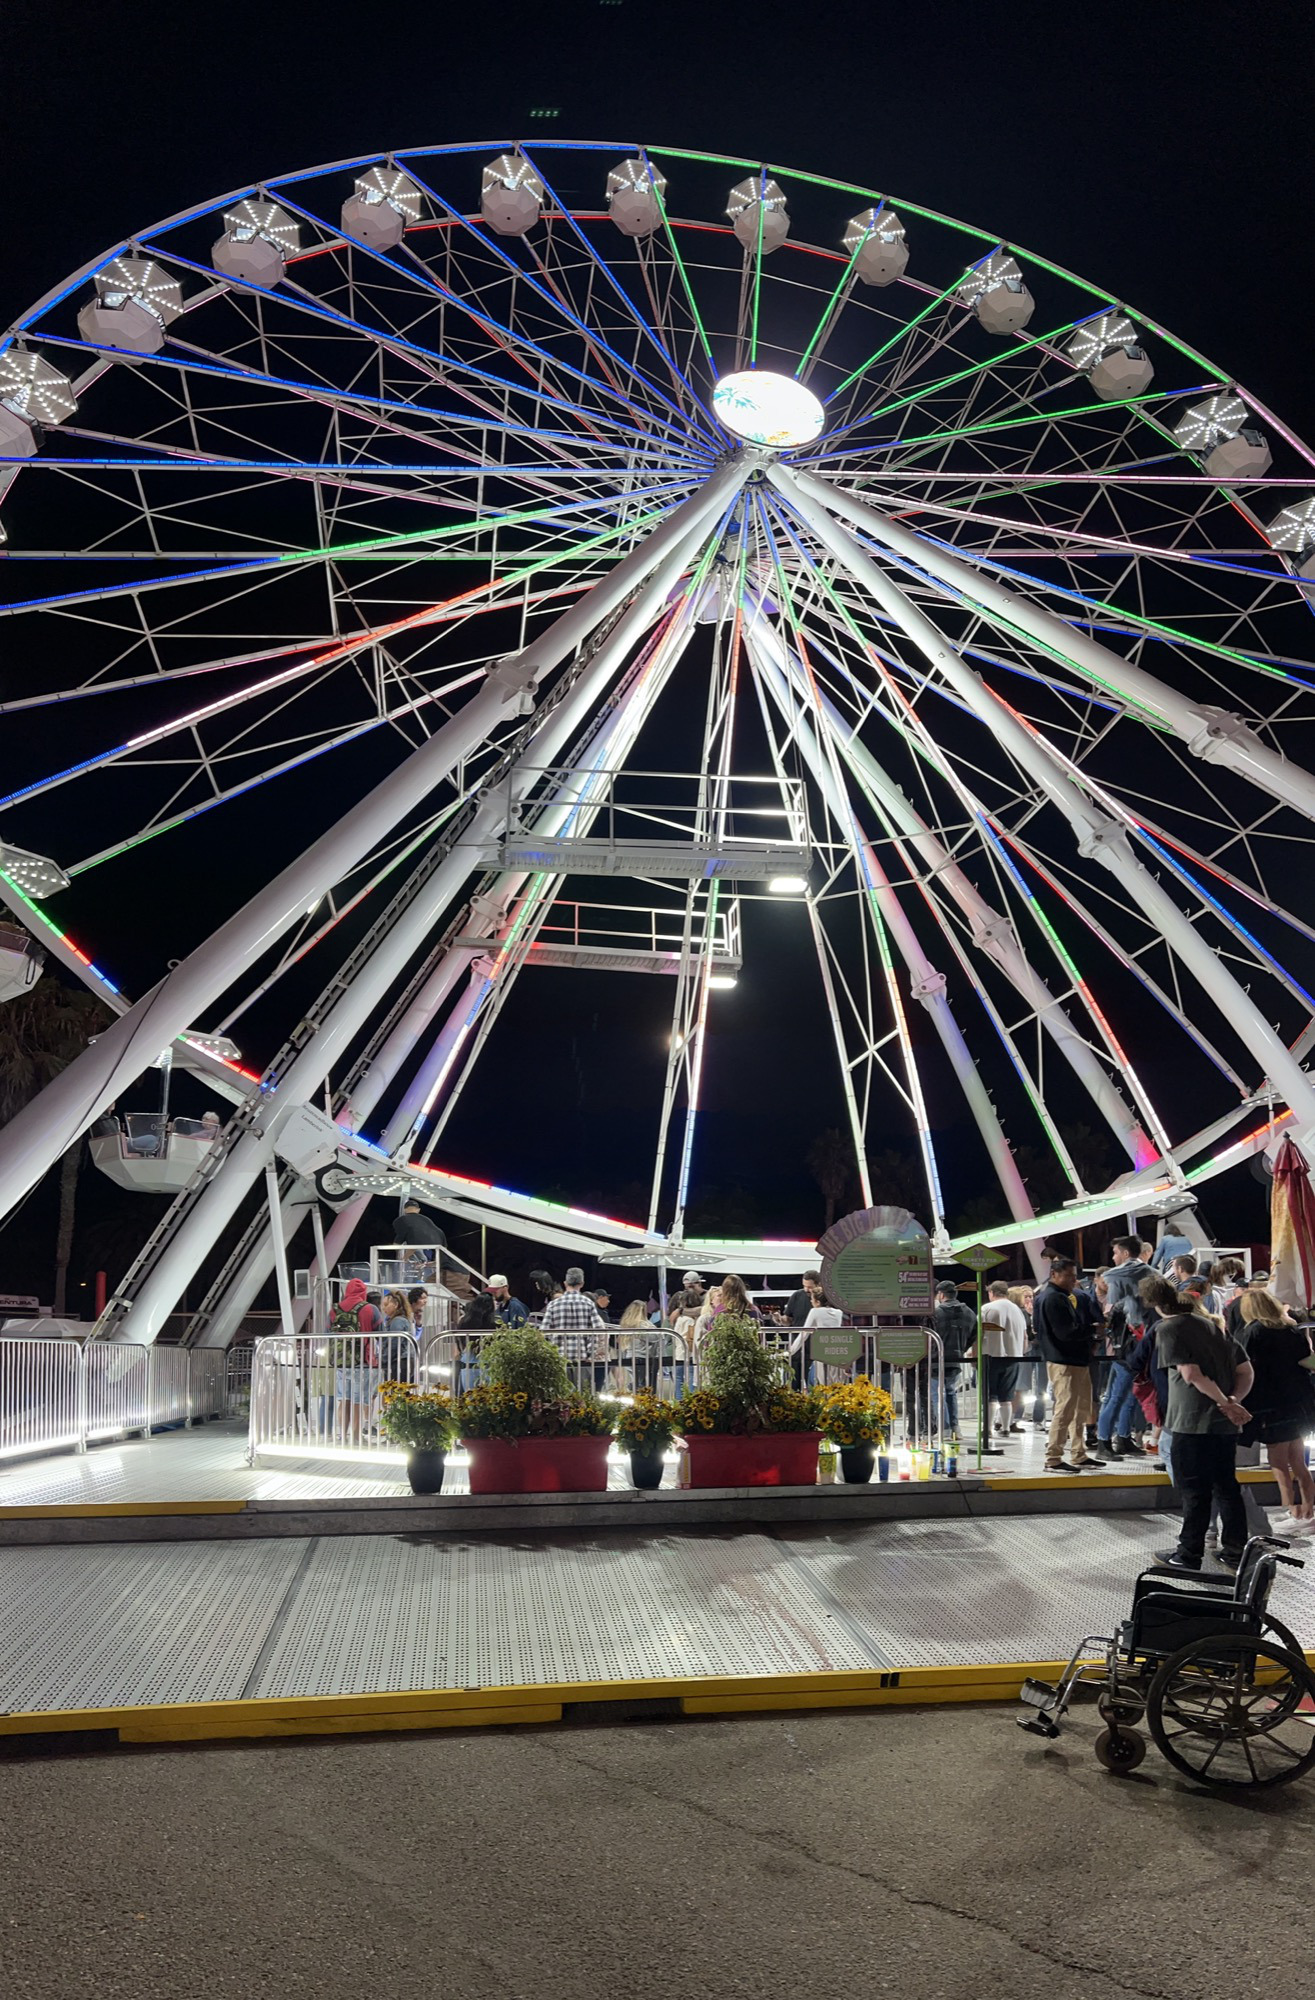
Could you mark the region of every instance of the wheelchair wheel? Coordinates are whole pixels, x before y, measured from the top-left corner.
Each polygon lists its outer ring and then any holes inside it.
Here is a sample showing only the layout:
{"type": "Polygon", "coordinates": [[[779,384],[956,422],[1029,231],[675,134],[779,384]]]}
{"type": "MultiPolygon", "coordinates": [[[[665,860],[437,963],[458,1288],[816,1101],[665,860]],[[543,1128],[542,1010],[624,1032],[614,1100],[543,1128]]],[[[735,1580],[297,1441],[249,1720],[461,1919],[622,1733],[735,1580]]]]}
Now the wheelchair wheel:
{"type": "Polygon", "coordinates": [[[1139,1732],[1125,1728],[1113,1729],[1107,1728],[1098,1735],[1094,1744],[1095,1755],[1102,1767],[1113,1774],[1120,1775],[1132,1772],[1142,1763],[1146,1753],[1146,1740],[1139,1732]]]}
{"type": "Polygon", "coordinates": [[[1273,1637],[1223,1633],[1200,1638],[1162,1662],[1147,1693],[1147,1721],[1153,1741],[1173,1766],[1196,1782],[1212,1786],[1267,1788],[1293,1781],[1315,1766],[1315,1679],[1300,1652],[1283,1647],[1273,1637]]]}

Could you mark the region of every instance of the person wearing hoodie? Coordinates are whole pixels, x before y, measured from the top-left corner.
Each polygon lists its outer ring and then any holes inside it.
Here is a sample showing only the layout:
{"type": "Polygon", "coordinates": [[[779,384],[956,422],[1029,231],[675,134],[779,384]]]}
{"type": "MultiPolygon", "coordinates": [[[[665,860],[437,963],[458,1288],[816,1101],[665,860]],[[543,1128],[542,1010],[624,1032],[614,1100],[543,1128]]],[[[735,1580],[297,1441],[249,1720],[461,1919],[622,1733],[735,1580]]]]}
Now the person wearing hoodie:
{"type": "Polygon", "coordinates": [[[959,1433],[958,1395],[965,1357],[976,1348],[978,1326],[975,1311],[959,1299],[957,1286],[953,1281],[945,1280],[937,1284],[933,1326],[942,1346],[944,1373],[944,1405],[942,1417],[944,1431],[949,1436],[957,1437],[959,1433]]]}
{"type": "Polygon", "coordinates": [[[330,1343],[335,1372],[336,1402],[335,1415],[343,1444],[360,1444],[364,1437],[373,1390],[372,1370],[367,1363],[366,1344],[355,1336],[375,1332],[380,1325],[377,1309],[369,1302],[366,1284],[361,1278],[353,1278],[347,1282],[331,1321],[331,1334],[339,1336],[330,1343]]]}
{"type": "Polygon", "coordinates": [[[1112,1266],[1103,1273],[1106,1290],[1106,1320],[1110,1358],[1109,1377],[1099,1412],[1096,1429],[1097,1444],[1109,1447],[1111,1457],[1119,1458],[1135,1451],[1131,1436],[1136,1402],[1130,1358],[1143,1325],[1140,1292],[1141,1280],[1153,1274],[1142,1258],[1140,1238],[1125,1236],[1115,1239],[1112,1248],[1112,1266]]]}

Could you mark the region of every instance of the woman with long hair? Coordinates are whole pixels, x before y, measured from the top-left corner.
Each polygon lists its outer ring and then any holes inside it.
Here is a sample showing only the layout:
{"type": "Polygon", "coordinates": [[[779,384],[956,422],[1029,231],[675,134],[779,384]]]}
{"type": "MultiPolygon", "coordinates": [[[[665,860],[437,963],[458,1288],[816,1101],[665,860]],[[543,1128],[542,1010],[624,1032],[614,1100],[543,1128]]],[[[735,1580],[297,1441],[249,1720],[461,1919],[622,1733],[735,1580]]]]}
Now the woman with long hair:
{"type": "Polygon", "coordinates": [[[1015,1421],[1021,1421],[1025,1412],[1030,1411],[1030,1420],[1036,1429],[1046,1428],[1047,1420],[1045,1397],[1045,1369],[1038,1357],[1033,1324],[1034,1286],[1024,1283],[1009,1287],[1006,1298],[1023,1312],[1027,1323],[1027,1334],[1019,1375],[1019,1385],[1014,1398],[1015,1421]]]}
{"type": "Polygon", "coordinates": [[[720,1287],[720,1311],[738,1317],[748,1317],[758,1321],[761,1317],[756,1307],[751,1303],[742,1279],[733,1272],[723,1277],[720,1287]]]}
{"type": "Polygon", "coordinates": [[[1305,1437],[1315,1426],[1315,1378],[1305,1365],[1312,1353],[1309,1334],[1290,1320],[1279,1300],[1269,1292],[1252,1286],[1241,1293],[1239,1342],[1254,1370],[1254,1381],[1247,1399],[1253,1420],[1242,1433],[1242,1444],[1263,1443],[1289,1518],[1281,1524],[1284,1533],[1315,1534],[1315,1482],[1305,1461],[1305,1437]]]}

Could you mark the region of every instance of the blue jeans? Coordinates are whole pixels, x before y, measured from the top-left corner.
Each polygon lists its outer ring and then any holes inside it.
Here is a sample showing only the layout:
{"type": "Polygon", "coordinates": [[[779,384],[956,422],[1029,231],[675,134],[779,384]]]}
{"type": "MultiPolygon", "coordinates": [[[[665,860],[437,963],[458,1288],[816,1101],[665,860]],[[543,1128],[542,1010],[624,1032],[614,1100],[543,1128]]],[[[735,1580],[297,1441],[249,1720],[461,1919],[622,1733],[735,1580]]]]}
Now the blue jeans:
{"type": "Polygon", "coordinates": [[[1163,1464],[1172,1482],[1174,1478],[1172,1460],[1172,1436],[1166,1429],[1161,1428],[1157,1446],[1157,1456],[1163,1464]]]}
{"type": "Polygon", "coordinates": [[[1130,1436],[1136,1403],[1133,1372],[1120,1361],[1111,1361],[1110,1377],[1098,1417],[1097,1434],[1101,1443],[1108,1443],[1113,1435],[1124,1439],[1130,1436]]]}
{"type": "Polygon", "coordinates": [[[943,1430],[946,1435],[958,1436],[959,1426],[958,1396],[962,1378],[962,1368],[958,1365],[947,1365],[944,1370],[943,1401],[943,1430]]]}

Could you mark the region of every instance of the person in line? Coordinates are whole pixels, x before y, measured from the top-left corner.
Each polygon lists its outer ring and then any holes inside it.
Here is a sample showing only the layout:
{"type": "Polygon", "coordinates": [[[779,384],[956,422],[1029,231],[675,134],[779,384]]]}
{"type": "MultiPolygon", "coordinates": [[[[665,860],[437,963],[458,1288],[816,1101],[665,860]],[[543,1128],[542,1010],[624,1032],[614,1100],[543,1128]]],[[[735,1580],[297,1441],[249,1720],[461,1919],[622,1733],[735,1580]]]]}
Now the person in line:
{"type": "Polygon", "coordinates": [[[507,1276],[503,1274],[490,1274],[488,1281],[488,1291],[493,1300],[497,1319],[507,1327],[518,1327],[525,1324],[529,1316],[526,1306],[517,1298],[512,1296],[507,1276]]]}
{"type": "Polygon", "coordinates": [[[1192,1253],[1192,1241],[1179,1230],[1174,1229],[1171,1223],[1166,1222],[1159,1242],[1150,1261],[1154,1270],[1167,1275],[1172,1261],[1177,1255],[1192,1253]]]}
{"type": "Polygon", "coordinates": [[[491,1292],[477,1289],[465,1302],[457,1325],[458,1353],[457,1373],[459,1389],[463,1392],[483,1381],[481,1358],[482,1336],[497,1331],[496,1305],[491,1292]]]}
{"type": "Polygon", "coordinates": [[[408,1309],[411,1315],[413,1331],[417,1339],[421,1338],[425,1331],[425,1318],[429,1294],[424,1287],[413,1287],[406,1295],[408,1309]]]}
{"type": "Polygon", "coordinates": [[[410,1363],[414,1353],[414,1321],[405,1295],[400,1289],[385,1291],[380,1307],[381,1330],[368,1345],[368,1357],[379,1381],[411,1379],[410,1363]]]}
{"type": "Polygon", "coordinates": [[[614,1324],[611,1318],[611,1292],[605,1287],[597,1289],[593,1294],[594,1301],[602,1318],[610,1326],[614,1324]]]}
{"type": "Polygon", "coordinates": [[[1029,1283],[1009,1285],[1008,1299],[1022,1311],[1027,1325],[1027,1336],[1020,1373],[1020,1389],[1015,1405],[1015,1421],[1030,1421],[1036,1430],[1047,1426],[1044,1362],[1040,1359],[1035,1337],[1033,1314],[1036,1288],[1029,1283]]]}
{"type": "Polygon", "coordinates": [[[1120,1237],[1112,1245],[1113,1266],[1104,1274],[1107,1288],[1107,1338],[1109,1346],[1109,1377],[1097,1420],[1097,1440],[1116,1460],[1135,1451],[1132,1439],[1137,1402],[1131,1361],[1143,1328],[1140,1289],[1143,1280],[1154,1275],[1143,1258],[1140,1238],[1120,1237]]]}
{"type": "Polygon", "coordinates": [[[571,1267],[566,1270],[564,1288],[545,1308],[540,1323],[542,1331],[557,1335],[564,1360],[579,1371],[585,1364],[591,1364],[590,1380],[596,1382],[599,1363],[599,1340],[588,1335],[603,1334],[601,1364],[604,1374],[607,1361],[606,1324],[593,1299],[583,1291],[584,1273],[580,1267],[571,1267]]]}
{"type": "Polygon", "coordinates": [[[1034,1324],[1039,1352],[1047,1367],[1047,1377],[1055,1403],[1047,1444],[1046,1471],[1075,1472],[1103,1465],[1105,1461],[1092,1453],[1086,1442],[1087,1426],[1094,1420],[1090,1371],[1095,1317],[1081,1315],[1076,1296],[1078,1273],[1074,1259],[1065,1256],[1052,1259],[1049,1281],[1034,1296],[1034,1324]]]}
{"type": "Polygon", "coordinates": [[[365,1343],[359,1336],[373,1334],[379,1326],[379,1314],[363,1280],[358,1277],[347,1281],[332,1317],[330,1347],[335,1373],[334,1419],[339,1443],[359,1446],[366,1430],[372,1390],[365,1343]]]}
{"type": "Polygon", "coordinates": [[[786,1324],[794,1328],[803,1326],[814,1303],[813,1295],[814,1289],[820,1286],[820,1273],[815,1270],[804,1272],[800,1287],[790,1294],[784,1303],[783,1311],[786,1324]]]}
{"type": "Polygon", "coordinates": [[[1190,1570],[1201,1570],[1213,1507],[1220,1517],[1219,1558],[1226,1568],[1237,1568],[1246,1542],[1246,1514],[1236,1472],[1236,1444],[1241,1429],[1251,1421],[1244,1399],[1251,1388],[1255,1373],[1242,1348],[1200,1307],[1199,1294],[1188,1291],[1179,1297],[1180,1310],[1161,1321],[1156,1332],[1157,1352],[1169,1375],[1166,1424],[1171,1434],[1174,1477],[1183,1505],[1183,1518],[1175,1548],[1159,1553],[1159,1560],[1190,1570]]]}
{"type": "MultiPolygon", "coordinates": [[[[943,1397],[940,1418],[944,1436],[956,1438],[959,1434],[959,1395],[965,1358],[976,1346],[978,1329],[976,1313],[959,1298],[958,1285],[952,1280],[943,1280],[936,1286],[936,1301],[933,1312],[933,1328],[941,1343],[943,1371],[943,1397]]],[[[929,1385],[926,1392],[930,1411],[931,1396],[929,1385]]]]}
{"type": "Polygon", "coordinates": [[[670,1336],[662,1341],[662,1364],[670,1372],[673,1397],[680,1398],[694,1383],[694,1360],[699,1318],[703,1308],[703,1294],[696,1285],[673,1294],[669,1302],[670,1336]]]}
{"type": "Polygon", "coordinates": [[[1315,1534],[1315,1484],[1305,1458],[1305,1437],[1315,1426],[1315,1376],[1310,1370],[1312,1351],[1309,1333],[1292,1322],[1278,1299],[1269,1291],[1254,1287],[1242,1292],[1240,1344],[1253,1370],[1253,1382],[1247,1400],[1252,1420],[1242,1432],[1242,1445],[1263,1444],[1287,1515],[1277,1523],[1283,1535],[1315,1534]]]}
{"type": "Polygon", "coordinates": [[[997,1280],[989,1283],[987,1299],[982,1311],[980,1334],[977,1347],[985,1366],[986,1423],[993,1432],[1000,1435],[1022,1431],[1023,1425],[1014,1418],[1014,1404],[1018,1388],[1020,1366],[1029,1335],[1027,1316],[1012,1299],[1007,1281],[997,1280]]]}
{"type": "Polygon", "coordinates": [[[1244,1284],[1244,1270],[1241,1260],[1235,1257],[1225,1257],[1212,1264],[1209,1270],[1209,1282],[1219,1301],[1218,1309],[1224,1312],[1238,1295],[1244,1284]]]}
{"type": "Polygon", "coordinates": [[[644,1337],[652,1333],[647,1301],[635,1298],[623,1309],[618,1325],[619,1336],[616,1342],[617,1361],[614,1373],[616,1386],[619,1392],[630,1395],[640,1385],[648,1386],[647,1364],[650,1357],[650,1346],[657,1346],[644,1337]]]}
{"type": "Polygon", "coordinates": [[[761,1315],[749,1298],[742,1279],[734,1273],[728,1273],[714,1290],[717,1295],[717,1304],[708,1315],[709,1322],[722,1313],[735,1316],[749,1318],[761,1324],[761,1315]]]}

